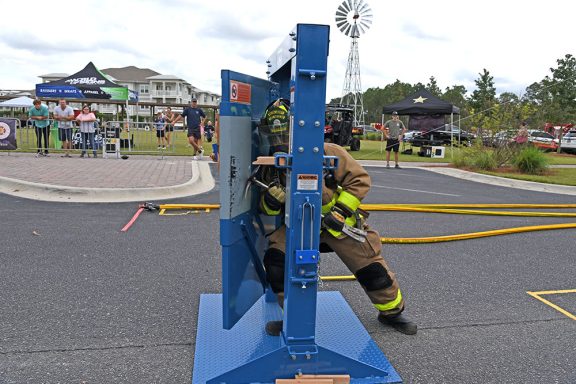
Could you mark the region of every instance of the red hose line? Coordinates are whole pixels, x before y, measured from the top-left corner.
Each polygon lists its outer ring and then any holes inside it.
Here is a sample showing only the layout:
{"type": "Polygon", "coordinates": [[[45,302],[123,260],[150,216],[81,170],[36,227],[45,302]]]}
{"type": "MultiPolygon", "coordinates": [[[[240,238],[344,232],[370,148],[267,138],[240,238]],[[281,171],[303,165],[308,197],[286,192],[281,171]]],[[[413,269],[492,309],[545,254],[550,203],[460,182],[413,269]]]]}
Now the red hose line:
{"type": "Polygon", "coordinates": [[[144,207],[140,207],[129,222],[121,229],[121,232],[126,232],[134,223],[141,213],[145,208],[144,207]]]}

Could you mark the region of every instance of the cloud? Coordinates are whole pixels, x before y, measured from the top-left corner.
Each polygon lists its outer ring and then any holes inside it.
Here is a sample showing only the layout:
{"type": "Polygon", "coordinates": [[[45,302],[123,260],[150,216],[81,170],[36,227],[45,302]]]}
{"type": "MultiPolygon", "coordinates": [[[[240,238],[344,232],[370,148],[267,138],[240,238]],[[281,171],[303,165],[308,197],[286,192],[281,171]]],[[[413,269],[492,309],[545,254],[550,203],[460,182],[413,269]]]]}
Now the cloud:
{"type": "Polygon", "coordinates": [[[448,42],[449,40],[447,37],[439,36],[424,32],[420,27],[414,24],[410,23],[405,23],[401,26],[401,30],[409,36],[417,39],[424,40],[429,40],[443,42],[448,42]]]}

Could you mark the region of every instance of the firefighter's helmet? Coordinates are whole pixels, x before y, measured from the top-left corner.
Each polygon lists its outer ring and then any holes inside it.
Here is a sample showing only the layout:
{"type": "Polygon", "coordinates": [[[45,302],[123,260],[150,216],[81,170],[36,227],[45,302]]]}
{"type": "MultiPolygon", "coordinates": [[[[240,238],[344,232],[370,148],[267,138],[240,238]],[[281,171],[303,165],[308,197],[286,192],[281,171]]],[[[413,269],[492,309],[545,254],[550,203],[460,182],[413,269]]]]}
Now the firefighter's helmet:
{"type": "Polygon", "coordinates": [[[258,132],[260,140],[260,155],[271,155],[278,151],[287,152],[289,144],[289,123],[290,119],[289,108],[289,101],[285,99],[278,99],[268,105],[261,120],[258,128],[258,132]]]}

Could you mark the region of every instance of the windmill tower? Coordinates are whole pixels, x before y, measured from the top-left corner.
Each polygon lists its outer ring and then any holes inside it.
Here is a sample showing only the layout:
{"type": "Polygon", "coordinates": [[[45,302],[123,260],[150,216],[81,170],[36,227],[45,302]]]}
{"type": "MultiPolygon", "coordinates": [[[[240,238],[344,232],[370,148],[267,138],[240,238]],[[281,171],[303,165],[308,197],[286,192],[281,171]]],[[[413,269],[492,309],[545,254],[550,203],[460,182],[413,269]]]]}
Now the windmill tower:
{"type": "Polygon", "coordinates": [[[348,59],[342,95],[340,103],[354,108],[354,126],[364,125],[363,93],[361,83],[359,54],[358,49],[358,40],[360,36],[368,30],[372,23],[372,12],[368,4],[362,0],[344,0],[337,9],[335,17],[336,24],[342,33],[351,38],[351,46],[348,59]]]}

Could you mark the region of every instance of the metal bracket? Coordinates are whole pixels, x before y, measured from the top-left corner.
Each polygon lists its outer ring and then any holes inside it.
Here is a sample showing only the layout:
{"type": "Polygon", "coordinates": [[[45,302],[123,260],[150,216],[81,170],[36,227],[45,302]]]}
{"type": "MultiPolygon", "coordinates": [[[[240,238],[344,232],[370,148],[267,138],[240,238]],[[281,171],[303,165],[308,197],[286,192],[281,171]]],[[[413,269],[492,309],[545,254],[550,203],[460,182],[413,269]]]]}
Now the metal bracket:
{"type": "Polygon", "coordinates": [[[324,156],[323,163],[323,168],[327,170],[334,170],[338,168],[339,162],[339,158],[336,156],[324,156]]]}
{"type": "Polygon", "coordinates": [[[276,168],[283,169],[291,169],[292,165],[292,155],[288,154],[287,154],[278,153],[274,155],[274,165],[276,168]]]}
{"type": "Polygon", "coordinates": [[[322,77],[326,76],[326,72],[325,70],[305,69],[298,69],[298,74],[302,76],[309,76],[311,80],[315,80],[318,77],[322,77]]]}

